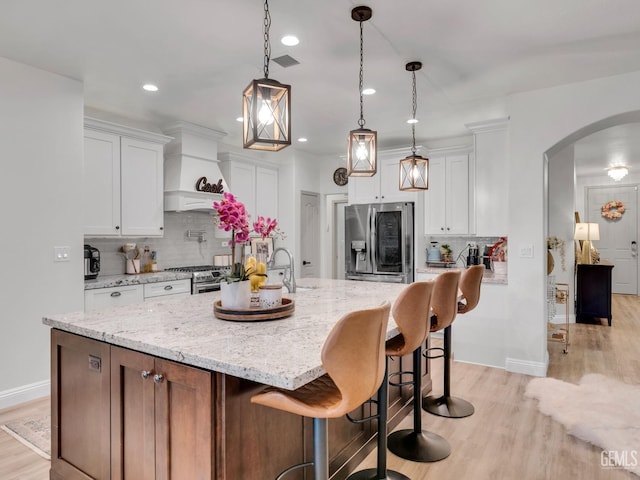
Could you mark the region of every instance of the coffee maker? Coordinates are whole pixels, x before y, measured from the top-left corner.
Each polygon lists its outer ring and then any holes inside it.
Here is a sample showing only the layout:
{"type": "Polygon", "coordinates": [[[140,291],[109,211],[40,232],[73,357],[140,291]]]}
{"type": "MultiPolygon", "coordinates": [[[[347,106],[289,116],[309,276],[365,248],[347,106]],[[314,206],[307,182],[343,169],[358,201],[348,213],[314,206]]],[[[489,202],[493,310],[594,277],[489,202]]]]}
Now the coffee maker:
{"type": "Polygon", "coordinates": [[[86,244],[84,246],[84,279],[87,280],[92,279],[96,279],[100,270],[100,253],[98,249],[86,244]]]}
{"type": "Polygon", "coordinates": [[[475,265],[479,265],[481,260],[479,252],[479,248],[477,244],[471,243],[468,246],[467,267],[473,266],[475,265]]]}

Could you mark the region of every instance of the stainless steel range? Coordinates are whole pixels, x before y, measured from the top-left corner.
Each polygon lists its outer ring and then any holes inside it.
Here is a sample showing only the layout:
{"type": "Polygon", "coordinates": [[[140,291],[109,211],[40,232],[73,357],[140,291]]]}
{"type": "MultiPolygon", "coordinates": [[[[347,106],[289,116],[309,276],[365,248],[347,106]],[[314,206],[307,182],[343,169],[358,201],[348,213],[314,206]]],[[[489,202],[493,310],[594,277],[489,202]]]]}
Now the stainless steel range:
{"type": "Polygon", "coordinates": [[[191,292],[193,294],[197,294],[220,290],[220,283],[230,271],[228,268],[217,267],[210,265],[203,265],[199,266],[191,266],[166,268],[166,270],[173,271],[188,272],[192,273],[191,292]]]}

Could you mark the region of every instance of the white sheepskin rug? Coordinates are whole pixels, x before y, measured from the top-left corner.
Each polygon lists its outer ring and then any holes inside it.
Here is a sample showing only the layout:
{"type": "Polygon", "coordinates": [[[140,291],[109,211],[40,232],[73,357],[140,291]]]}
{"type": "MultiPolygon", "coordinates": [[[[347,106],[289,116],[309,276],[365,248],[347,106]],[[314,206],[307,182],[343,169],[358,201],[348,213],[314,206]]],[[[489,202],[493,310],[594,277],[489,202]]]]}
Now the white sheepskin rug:
{"type": "Polygon", "coordinates": [[[604,451],[614,451],[620,453],[622,461],[619,466],[640,476],[640,385],[632,385],[598,374],[588,374],[583,377],[578,385],[551,378],[536,378],[530,381],[526,389],[525,396],[539,400],[539,410],[544,414],[563,424],[569,434],[599,447],[604,451]]]}

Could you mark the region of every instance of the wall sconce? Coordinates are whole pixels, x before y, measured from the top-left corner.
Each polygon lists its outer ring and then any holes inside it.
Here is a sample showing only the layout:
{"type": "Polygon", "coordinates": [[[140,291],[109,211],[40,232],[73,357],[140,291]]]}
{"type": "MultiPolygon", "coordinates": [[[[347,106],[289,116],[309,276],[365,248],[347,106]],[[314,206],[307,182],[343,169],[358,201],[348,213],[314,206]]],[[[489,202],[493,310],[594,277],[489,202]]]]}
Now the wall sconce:
{"type": "Polygon", "coordinates": [[[585,264],[592,264],[591,251],[592,245],[591,240],[600,240],[599,233],[599,224],[595,223],[577,223],[575,229],[574,239],[582,241],[581,259],[578,263],[585,264]]]}

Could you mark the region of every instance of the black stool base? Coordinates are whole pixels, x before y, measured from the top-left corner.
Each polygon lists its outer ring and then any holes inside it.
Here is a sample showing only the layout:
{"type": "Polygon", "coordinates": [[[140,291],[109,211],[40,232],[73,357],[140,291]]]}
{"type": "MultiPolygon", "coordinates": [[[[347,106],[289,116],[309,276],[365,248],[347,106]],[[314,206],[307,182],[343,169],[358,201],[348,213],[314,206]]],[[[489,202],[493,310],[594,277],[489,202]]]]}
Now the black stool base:
{"type": "Polygon", "coordinates": [[[386,476],[379,476],[377,469],[373,468],[356,472],[349,476],[346,480],[411,480],[410,478],[398,472],[390,470],[386,470],[386,476]]]}
{"type": "Polygon", "coordinates": [[[435,462],[443,459],[449,456],[451,452],[450,444],[442,437],[436,434],[424,430],[420,433],[408,429],[394,432],[388,436],[388,449],[397,456],[407,460],[419,462],[435,462]]]}
{"type": "Polygon", "coordinates": [[[474,412],[474,408],[472,404],[465,400],[455,397],[444,397],[446,396],[437,397],[433,396],[423,397],[422,404],[422,408],[428,412],[442,417],[453,418],[463,418],[472,415],[474,412]]]}

